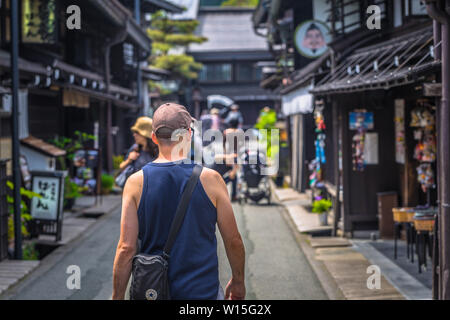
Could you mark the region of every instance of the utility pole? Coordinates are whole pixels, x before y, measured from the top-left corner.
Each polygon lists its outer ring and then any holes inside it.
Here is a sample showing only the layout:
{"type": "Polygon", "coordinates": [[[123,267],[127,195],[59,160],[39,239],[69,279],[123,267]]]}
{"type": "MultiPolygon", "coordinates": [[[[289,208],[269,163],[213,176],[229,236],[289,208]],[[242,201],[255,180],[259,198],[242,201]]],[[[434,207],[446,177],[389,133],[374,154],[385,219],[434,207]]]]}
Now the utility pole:
{"type": "MultiPolygon", "coordinates": [[[[438,167],[440,171],[439,186],[439,202],[438,225],[438,235],[439,242],[437,251],[439,255],[437,270],[438,274],[439,289],[438,296],[439,300],[450,300],[450,123],[450,40],[450,16],[445,8],[450,6],[450,0],[426,0],[427,11],[429,15],[441,25],[441,52],[442,96],[441,103],[439,107],[438,131],[438,146],[439,162],[438,167]]],[[[435,38],[437,31],[437,24],[434,24],[435,38]]]]}
{"type": "Polygon", "coordinates": [[[22,239],[21,206],[20,186],[21,188],[19,162],[19,123],[18,119],[19,97],[19,72],[18,68],[19,48],[18,43],[19,39],[18,20],[18,1],[11,1],[11,17],[10,21],[11,37],[11,52],[10,57],[12,84],[12,164],[14,188],[13,192],[14,206],[14,258],[18,260],[22,260],[22,239]]]}
{"type": "MultiPolygon", "coordinates": [[[[137,48],[137,78],[136,82],[137,90],[137,103],[138,107],[141,107],[142,101],[141,87],[142,85],[142,75],[140,65],[141,67],[141,63],[140,50],[138,46],[137,48]]],[[[136,21],[140,26],[141,22],[141,15],[140,11],[141,7],[141,3],[140,0],[134,0],[134,16],[136,21]]],[[[141,114],[143,110],[142,109],[138,111],[141,114]]]]}

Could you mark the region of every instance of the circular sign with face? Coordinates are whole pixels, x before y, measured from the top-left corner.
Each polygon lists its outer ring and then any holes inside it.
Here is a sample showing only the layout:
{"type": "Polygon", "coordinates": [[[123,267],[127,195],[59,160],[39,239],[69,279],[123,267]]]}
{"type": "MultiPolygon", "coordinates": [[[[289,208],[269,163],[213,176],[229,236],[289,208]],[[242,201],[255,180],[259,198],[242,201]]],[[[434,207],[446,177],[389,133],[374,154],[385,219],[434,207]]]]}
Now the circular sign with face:
{"type": "Polygon", "coordinates": [[[304,56],[310,58],[316,58],[322,55],[327,49],[327,45],[331,40],[331,36],[328,27],[323,22],[315,20],[308,20],[299,25],[296,29],[294,37],[295,39],[295,45],[299,53],[304,56]]]}

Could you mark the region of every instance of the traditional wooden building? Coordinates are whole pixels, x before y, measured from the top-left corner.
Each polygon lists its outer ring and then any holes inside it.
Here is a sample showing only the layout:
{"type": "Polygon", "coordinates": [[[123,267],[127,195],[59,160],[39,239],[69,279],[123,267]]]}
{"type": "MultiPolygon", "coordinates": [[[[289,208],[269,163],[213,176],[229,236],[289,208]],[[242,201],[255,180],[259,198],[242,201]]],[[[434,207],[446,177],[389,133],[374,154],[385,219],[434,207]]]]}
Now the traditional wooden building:
{"type": "MultiPolygon", "coordinates": [[[[98,145],[103,147],[106,170],[112,170],[112,155],[122,153],[133,142],[129,130],[135,118],[141,114],[144,106],[148,104],[148,95],[145,91],[148,77],[158,78],[161,74],[142,65],[151,52],[151,43],[142,24],[137,22],[133,13],[135,2],[114,0],[108,1],[95,1],[85,0],[76,2],[80,9],[80,29],[69,29],[66,24],[70,14],[65,12],[72,2],[68,1],[42,0],[25,0],[21,2],[20,49],[20,61],[21,87],[26,99],[21,100],[21,119],[25,119],[21,124],[21,129],[36,137],[47,140],[60,136],[72,136],[75,130],[99,135],[98,145]],[[138,91],[144,91],[143,98],[138,98],[138,91]]],[[[0,20],[0,63],[2,84],[8,91],[9,81],[9,1],[2,1],[0,20]]],[[[2,155],[8,157],[9,149],[9,134],[10,130],[8,113],[10,101],[6,92],[3,96],[2,137],[2,155]]],[[[160,9],[182,12],[182,8],[163,0],[155,1],[140,1],[140,14],[144,15],[160,9]]]]}
{"type": "Polygon", "coordinates": [[[246,125],[254,125],[261,109],[266,106],[274,108],[279,104],[279,96],[261,88],[259,84],[262,78],[262,70],[265,64],[270,63],[272,59],[267,43],[264,38],[257,36],[253,31],[251,20],[252,10],[243,8],[200,7],[198,15],[199,24],[197,32],[209,40],[203,43],[191,45],[188,51],[197,61],[203,63],[203,68],[200,73],[197,81],[193,86],[200,91],[200,102],[203,109],[207,108],[207,97],[213,95],[220,95],[228,97],[239,104],[246,125]]]}
{"type": "MultiPolygon", "coordinates": [[[[379,202],[384,192],[395,192],[399,205],[409,206],[424,205],[432,206],[436,204],[436,176],[435,153],[423,158],[417,147],[421,141],[418,136],[421,129],[414,121],[414,112],[431,115],[428,120],[432,122],[436,115],[435,97],[430,97],[424,87],[440,81],[439,60],[435,60],[431,20],[426,14],[426,5],[418,1],[312,1],[312,16],[316,25],[308,30],[316,29],[321,22],[328,27],[330,38],[326,41],[328,50],[311,62],[304,65],[294,62],[295,72],[287,68],[266,78],[261,84],[271,86],[283,94],[283,104],[289,105],[295,98],[287,96],[296,85],[301,88],[306,78],[311,77],[308,90],[300,92],[302,98],[311,93],[315,119],[313,129],[324,130],[324,151],[317,142],[321,133],[313,135],[313,148],[304,132],[312,126],[305,123],[303,114],[301,122],[291,123],[291,137],[300,136],[295,140],[291,139],[292,161],[294,187],[303,190],[297,181],[306,181],[304,176],[298,177],[298,172],[307,172],[308,176],[314,173],[299,164],[306,156],[297,154],[300,147],[306,155],[313,149],[312,159],[322,162],[321,175],[317,177],[334,201],[335,222],[334,229],[350,236],[359,230],[377,230],[379,226],[379,202]],[[380,10],[379,28],[369,28],[367,20],[370,15],[367,11],[368,5],[376,5],[380,10]],[[299,136],[298,129],[302,125],[304,128],[299,136]]],[[[303,14],[305,10],[299,11],[297,2],[276,0],[272,1],[261,1],[254,15],[255,28],[268,29],[268,37],[275,47],[280,44],[279,56],[289,56],[289,39],[294,42],[294,49],[305,56],[305,41],[295,44],[304,25],[309,22],[296,20],[296,13],[303,14]],[[295,21],[293,26],[289,27],[289,21],[295,21]]],[[[432,149],[435,136],[427,131],[428,146],[432,149]]],[[[298,99],[298,106],[310,104],[312,100],[298,99]]]]}
{"type": "MultiPolygon", "coordinates": [[[[20,76],[19,109],[19,137],[22,141],[22,155],[33,158],[37,155],[29,149],[40,147],[48,150],[46,143],[50,140],[62,136],[73,138],[75,131],[85,132],[98,138],[87,147],[102,149],[105,170],[112,172],[112,155],[123,153],[133,142],[130,129],[136,118],[145,112],[145,106],[149,106],[146,79],[158,80],[167,75],[164,71],[147,68],[145,62],[151,51],[151,41],[147,35],[144,21],[140,17],[159,9],[181,13],[183,8],[164,0],[123,1],[115,0],[81,0],[76,2],[65,0],[20,0],[19,29],[20,39],[18,68],[20,76]]],[[[0,1],[0,158],[10,160],[12,151],[11,130],[11,76],[10,55],[11,45],[10,10],[11,0],[0,1]]],[[[2,205],[0,215],[0,249],[0,259],[5,257],[5,214],[6,206],[2,205]]],[[[43,169],[55,169],[52,157],[61,155],[60,150],[41,161],[33,161],[33,169],[39,166],[43,169]]],[[[8,169],[3,171],[1,193],[4,201],[6,176],[12,174],[9,160],[8,169]]]]}

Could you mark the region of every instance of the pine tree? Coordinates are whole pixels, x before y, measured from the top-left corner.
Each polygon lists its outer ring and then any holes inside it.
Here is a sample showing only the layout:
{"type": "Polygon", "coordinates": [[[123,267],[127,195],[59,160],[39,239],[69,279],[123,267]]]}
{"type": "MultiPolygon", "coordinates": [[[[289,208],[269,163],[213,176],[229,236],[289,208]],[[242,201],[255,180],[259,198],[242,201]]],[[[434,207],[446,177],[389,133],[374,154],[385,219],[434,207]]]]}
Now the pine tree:
{"type": "Polygon", "coordinates": [[[202,64],[195,61],[193,57],[185,53],[188,46],[193,43],[202,43],[207,40],[205,37],[195,35],[194,32],[198,24],[197,20],[170,20],[163,11],[158,11],[152,15],[151,23],[147,32],[152,41],[152,54],[149,59],[150,65],[159,68],[167,70],[171,72],[173,77],[179,80],[197,79],[198,73],[202,69],[202,64]]]}

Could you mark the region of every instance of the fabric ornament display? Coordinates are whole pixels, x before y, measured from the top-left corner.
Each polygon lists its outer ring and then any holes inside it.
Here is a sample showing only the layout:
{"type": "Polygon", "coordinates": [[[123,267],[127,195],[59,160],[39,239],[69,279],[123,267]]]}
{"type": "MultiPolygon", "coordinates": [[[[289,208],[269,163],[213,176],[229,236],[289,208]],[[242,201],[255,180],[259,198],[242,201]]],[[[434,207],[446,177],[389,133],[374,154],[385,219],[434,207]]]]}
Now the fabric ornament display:
{"type": "Polygon", "coordinates": [[[422,164],[417,167],[418,181],[421,185],[422,190],[426,193],[428,189],[435,188],[434,172],[430,163],[425,163],[423,164],[422,164]]]}

